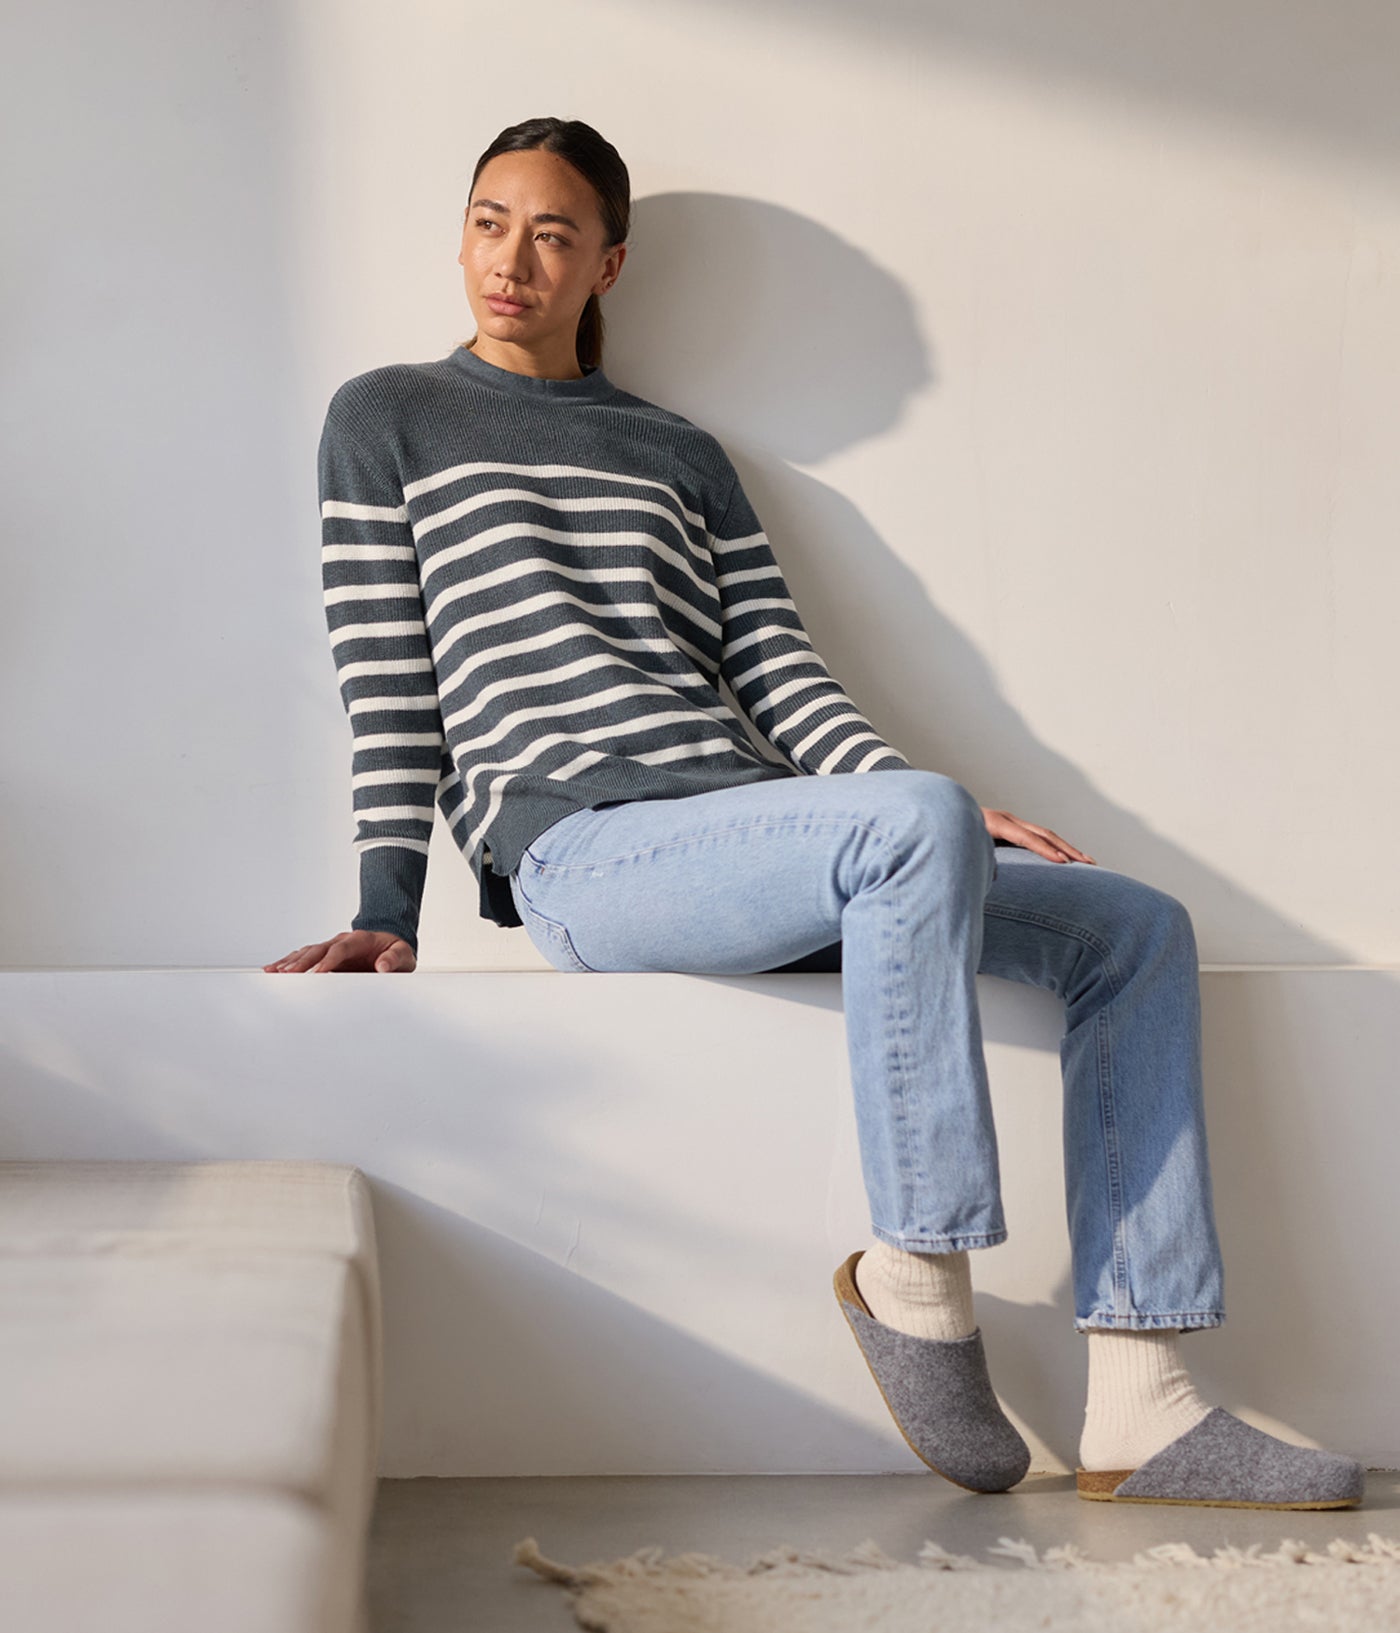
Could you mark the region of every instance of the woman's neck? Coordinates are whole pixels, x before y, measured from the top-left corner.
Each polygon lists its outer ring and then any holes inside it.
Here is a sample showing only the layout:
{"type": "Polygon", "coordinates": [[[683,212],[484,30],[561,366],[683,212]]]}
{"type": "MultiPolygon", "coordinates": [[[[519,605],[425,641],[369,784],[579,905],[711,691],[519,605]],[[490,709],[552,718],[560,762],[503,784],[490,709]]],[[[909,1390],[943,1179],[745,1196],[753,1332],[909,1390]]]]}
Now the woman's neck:
{"type": "Polygon", "coordinates": [[[537,357],[526,348],[502,343],[478,333],[471,342],[465,343],[474,354],[496,367],[538,379],[575,380],[585,377],[585,372],[579,366],[576,353],[560,354],[544,359],[537,357]]]}

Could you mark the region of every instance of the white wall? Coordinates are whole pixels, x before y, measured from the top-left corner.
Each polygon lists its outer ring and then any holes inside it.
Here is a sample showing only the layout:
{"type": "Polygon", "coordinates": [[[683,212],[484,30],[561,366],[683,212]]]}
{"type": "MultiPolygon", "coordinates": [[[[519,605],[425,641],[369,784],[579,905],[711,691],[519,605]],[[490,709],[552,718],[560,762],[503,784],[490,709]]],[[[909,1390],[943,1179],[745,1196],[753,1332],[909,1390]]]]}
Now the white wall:
{"type": "MultiPolygon", "coordinates": [[[[541,1],[521,32],[487,6],[336,0],[105,8],[62,1],[18,16],[11,29],[6,398],[7,572],[1,881],[10,965],[255,965],[347,923],[353,904],[348,742],[319,607],[314,449],[326,400],[341,379],[382,362],[442,356],[472,328],[454,256],[473,160],[500,128],[543,111],[588,119],[631,165],[637,204],[632,254],[608,306],[613,377],[715,430],[737,460],[820,650],[878,727],[912,759],[1179,895],[1193,910],[1205,963],[1396,961],[1400,870],[1383,865],[1384,816],[1400,799],[1393,731],[1400,496],[1400,116],[1392,85],[1400,18],[1383,3],[1128,9],[1100,0],[1058,6],[541,1]]],[[[440,832],[424,914],[423,961],[436,967],[543,967],[524,936],[478,919],[474,881],[440,832]]]]}

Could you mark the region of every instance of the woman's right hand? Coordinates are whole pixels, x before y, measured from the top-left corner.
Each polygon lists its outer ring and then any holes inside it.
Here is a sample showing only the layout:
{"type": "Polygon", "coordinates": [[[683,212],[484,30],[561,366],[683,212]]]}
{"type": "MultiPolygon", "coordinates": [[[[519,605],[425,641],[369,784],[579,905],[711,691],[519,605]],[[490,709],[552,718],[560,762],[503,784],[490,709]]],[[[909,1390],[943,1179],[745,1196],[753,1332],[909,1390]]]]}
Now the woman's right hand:
{"type": "Polygon", "coordinates": [[[266,973],[319,973],[337,971],[390,973],[411,973],[416,967],[415,953],[406,941],[388,932],[353,930],[336,935],[328,941],[299,948],[278,961],[262,966],[266,973]]]}

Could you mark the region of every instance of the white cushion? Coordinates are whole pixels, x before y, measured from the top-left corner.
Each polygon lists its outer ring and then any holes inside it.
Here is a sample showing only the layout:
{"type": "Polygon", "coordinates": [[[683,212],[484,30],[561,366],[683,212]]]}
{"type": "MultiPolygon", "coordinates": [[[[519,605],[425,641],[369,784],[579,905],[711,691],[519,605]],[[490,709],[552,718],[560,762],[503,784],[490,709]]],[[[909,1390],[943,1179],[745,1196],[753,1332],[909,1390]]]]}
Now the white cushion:
{"type": "Polygon", "coordinates": [[[31,1627],[50,1633],[255,1628],[296,1633],[349,1633],[364,1627],[364,1550],[374,1498],[382,1395],[379,1282],[368,1184],[360,1170],[327,1162],[0,1162],[0,1628],[31,1627]]]}
{"type": "Polygon", "coordinates": [[[364,1481],[369,1440],[363,1304],[358,1284],[345,1261],[328,1257],[210,1249],[195,1257],[0,1256],[0,1486],[218,1484],[267,1487],[330,1504],[339,1480],[364,1481]]]}
{"type": "Polygon", "coordinates": [[[361,1563],[347,1538],[314,1506],[292,1497],[267,1492],[189,1488],[177,1491],[0,1495],[0,1627],[22,1633],[345,1633],[365,1626],[359,1601],[361,1563]]]}
{"type": "Polygon", "coordinates": [[[380,1278],[370,1188],[364,1172],[354,1166],[328,1162],[259,1160],[126,1161],[110,1160],[17,1160],[0,1162],[0,1255],[52,1254],[165,1255],[241,1246],[278,1252],[325,1253],[348,1260],[362,1286],[373,1445],[379,1446],[382,1426],[383,1350],[380,1278]]]}

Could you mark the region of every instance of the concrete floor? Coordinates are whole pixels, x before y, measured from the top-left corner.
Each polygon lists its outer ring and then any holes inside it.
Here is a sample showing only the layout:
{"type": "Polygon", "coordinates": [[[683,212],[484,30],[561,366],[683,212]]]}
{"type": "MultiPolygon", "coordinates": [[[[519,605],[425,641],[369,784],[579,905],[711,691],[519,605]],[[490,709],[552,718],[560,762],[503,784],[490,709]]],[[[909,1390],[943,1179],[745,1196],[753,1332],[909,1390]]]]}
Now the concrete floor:
{"type": "Polygon", "coordinates": [[[532,1535],[544,1556],[573,1566],[624,1556],[650,1544],[674,1552],[703,1551],[739,1563],[782,1543],[842,1552],[871,1537],[892,1557],[911,1563],[924,1540],[1015,1570],[1023,1566],[984,1555],[1002,1535],[1043,1548],[1073,1541],[1098,1560],[1119,1560],[1159,1543],[1185,1541],[1203,1555],[1222,1545],[1260,1543],[1267,1552],[1289,1537],[1323,1550],[1333,1538],[1400,1537],[1400,1473],[1369,1473],[1362,1507],[1328,1511],[1271,1511],[1090,1502],[1076,1496],[1072,1475],[1029,1475],[1013,1492],[982,1495],[963,1491],[931,1474],[852,1476],[635,1476],[380,1480],[368,1556],[372,1633],[578,1633],[563,1590],[510,1559],[515,1542],[532,1535]]]}

